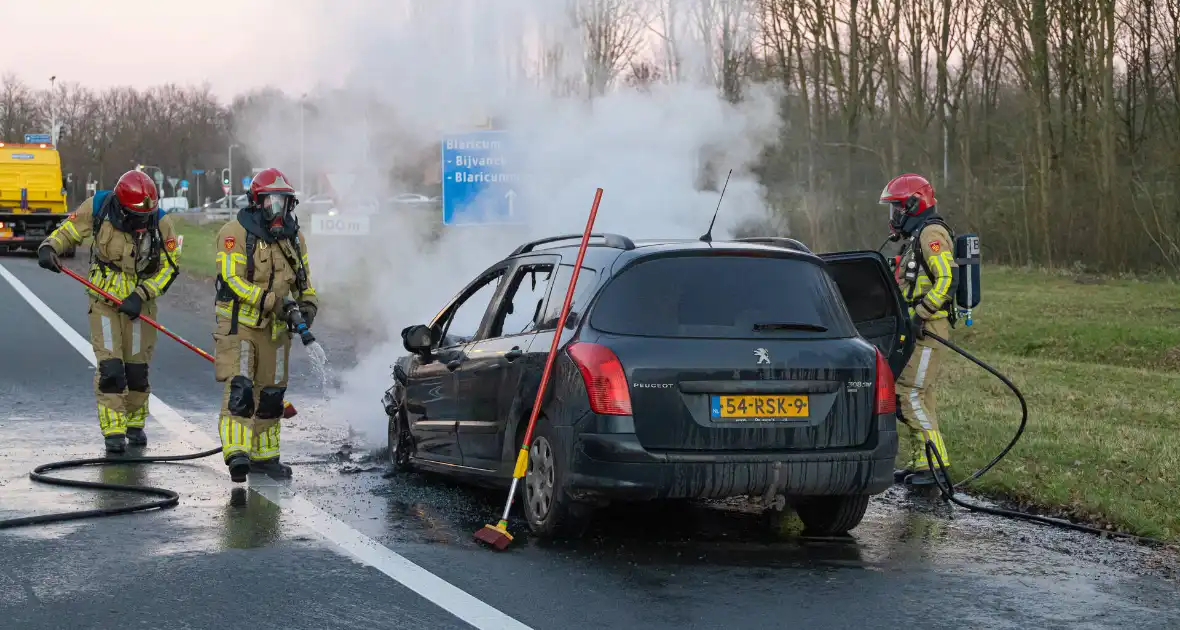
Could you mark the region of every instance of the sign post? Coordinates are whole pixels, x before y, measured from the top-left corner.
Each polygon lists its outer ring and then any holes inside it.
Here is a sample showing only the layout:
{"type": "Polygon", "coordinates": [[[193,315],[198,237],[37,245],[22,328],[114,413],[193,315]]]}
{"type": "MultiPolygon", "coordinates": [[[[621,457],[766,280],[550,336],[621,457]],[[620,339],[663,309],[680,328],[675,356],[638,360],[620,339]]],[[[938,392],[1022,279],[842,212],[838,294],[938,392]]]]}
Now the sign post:
{"type": "Polygon", "coordinates": [[[200,185],[202,177],[204,174],[204,169],[193,169],[191,172],[195,178],[196,184],[195,190],[196,196],[196,202],[195,207],[201,208],[202,202],[200,191],[200,185]]]}
{"type": "Polygon", "coordinates": [[[519,175],[505,169],[509,140],[507,132],[500,130],[488,130],[443,136],[441,144],[443,225],[465,225],[521,223],[518,209],[518,191],[514,188],[519,175]]]}

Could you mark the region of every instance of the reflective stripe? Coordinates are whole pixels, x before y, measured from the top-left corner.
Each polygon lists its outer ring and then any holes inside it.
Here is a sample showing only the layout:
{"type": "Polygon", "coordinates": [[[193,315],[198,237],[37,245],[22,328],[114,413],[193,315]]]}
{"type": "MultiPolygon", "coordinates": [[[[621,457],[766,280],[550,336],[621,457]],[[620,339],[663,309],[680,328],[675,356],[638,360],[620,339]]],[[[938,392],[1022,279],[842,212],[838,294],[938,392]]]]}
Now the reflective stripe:
{"type": "Polygon", "coordinates": [[[914,388],[923,388],[925,376],[928,369],[930,357],[932,356],[932,348],[928,347],[922,347],[922,352],[916,374],[914,384],[914,388]]]}
{"type": "Polygon", "coordinates": [[[251,458],[256,460],[271,459],[280,456],[279,441],[280,425],[276,423],[261,433],[255,434],[252,446],[251,454],[251,458]]]}
{"type": "Polygon", "coordinates": [[[240,344],[239,374],[244,377],[251,378],[251,374],[249,370],[249,365],[251,346],[249,342],[242,340],[240,344]]]}
{"type": "Polygon", "coordinates": [[[942,252],[928,258],[927,261],[932,271],[937,277],[932,284],[927,277],[926,283],[932,285],[923,297],[926,308],[933,313],[942,313],[947,305],[947,300],[952,278],[952,269],[954,264],[953,255],[949,252],[942,252]]]}
{"type": "MultiPolygon", "coordinates": [[[[941,460],[943,465],[949,466],[951,462],[942,436],[939,431],[927,431],[921,433],[922,437],[920,445],[918,444],[907,467],[911,470],[928,470],[930,463],[926,454],[925,443],[927,439],[934,442],[936,452],[941,460]]],[[[936,460],[934,463],[937,468],[938,463],[936,460]]]]}
{"type": "Polygon", "coordinates": [[[243,424],[226,415],[221,415],[219,419],[219,432],[223,448],[223,455],[226,460],[233,454],[248,454],[251,449],[251,430],[243,424]]]}
{"type": "Polygon", "coordinates": [[[285,365],[285,355],[281,346],[276,353],[275,372],[275,382],[278,383],[283,381],[286,366],[285,365]]]}
{"type": "Polygon", "coordinates": [[[100,425],[100,428],[104,436],[117,435],[125,434],[127,423],[125,415],[117,411],[99,404],[97,407],[100,425]]]}
{"type": "Polygon", "coordinates": [[[235,253],[217,252],[216,259],[220,273],[223,280],[240,300],[251,305],[258,305],[262,295],[262,289],[240,277],[237,273],[237,265],[245,265],[247,261],[245,255],[241,253],[235,253]]]}
{"type": "Polygon", "coordinates": [[[146,405],[145,406],[126,414],[126,427],[133,427],[144,428],[148,411],[146,405]]]}
{"type": "Polygon", "coordinates": [[[131,352],[132,356],[140,354],[141,344],[141,321],[137,318],[132,324],[132,347],[131,352]]]}
{"type": "Polygon", "coordinates": [[[59,229],[67,235],[73,242],[80,242],[82,239],[78,233],[72,221],[67,221],[62,223],[59,229]]]}
{"type": "Polygon", "coordinates": [[[101,315],[101,329],[103,340],[103,347],[109,352],[114,352],[112,327],[111,320],[105,315],[101,315]]]}
{"type": "MultiPolygon", "coordinates": [[[[240,302],[238,320],[240,324],[252,327],[258,327],[262,321],[261,302],[263,295],[263,289],[239,276],[237,272],[238,265],[246,265],[247,261],[244,254],[236,252],[228,253],[219,251],[216,256],[217,264],[221,278],[234,294],[240,302]]],[[[228,318],[232,318],[232,303],[227,301],[220,301],[217,307],[217,312],[228,318]]]]}
{"type": "Polygon", "coordinates": [[[926,430],[932,430],[933,428],[929,421],[928,417],[922,408],[920,398],[920,390],[915,388],[910,390],[909,397],[910,404],[916,418],[919,422],[922,428],[926,430]]]}

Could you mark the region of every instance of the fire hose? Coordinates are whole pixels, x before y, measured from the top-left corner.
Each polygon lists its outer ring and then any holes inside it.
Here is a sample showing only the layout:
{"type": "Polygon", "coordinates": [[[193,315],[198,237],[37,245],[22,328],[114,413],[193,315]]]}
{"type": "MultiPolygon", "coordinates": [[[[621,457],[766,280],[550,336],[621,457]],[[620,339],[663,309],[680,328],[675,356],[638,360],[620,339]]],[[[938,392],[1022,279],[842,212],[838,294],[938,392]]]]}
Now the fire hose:
{"type": "Polygon", "coordinates": [[[954,483],[933,440],[923,430],[928,467],[943,500],[974,512],[980,512],[1009,518],[1026,520],[1071,530],[1100,535],[1128,539],[1142,544],[1154,546],[1168,546],[1166,542],[1158,539],[1117,531],[1107,530],[1062,519],[1013,510],[987,506],[962,500],[957,491],[989,471],[1007,455],[1020,439],[1026,427],[1028,419],[1028,409],[1024,396],[1011,380],[994,368],[949,340],[929,331],[924,331],[923,335],[932,339],[952,350],[996,377],[1013,392],[1021,405],[1022,415],[1017,431],[1003,450],[984,466],[960,482],[954,483]]]}
{"type": "MultiPolygon", "coordinates": [[[[157,487],[84,481],[50,476],[45,473],[52,471],[112,464],[119,465],[178,462],[199,459],[221,453],[223,448],[219,447],[192,454],[140,457],[105,457],[59,461],[38,466],[29,474],[29,478],[36,482],[59,486],[124,492],[159,497],[153,500],[120,507],[46,514],[4,520],[0,520],[0,529],[8,529],[40,524],[69,521],[175,507],[179,502],[179,494],[171,490],[157,487]]],[[[210,362],[215,361],[213,356],[169,330],[149,317],[140,314],[139,319],[210,362]]],[[[117,306],[123,302],[70,269],[62,267],[61,271],[117,306]]],[[[284,418],[289,418],[297,414],[292,404],[284,400],[284,418]]]]}

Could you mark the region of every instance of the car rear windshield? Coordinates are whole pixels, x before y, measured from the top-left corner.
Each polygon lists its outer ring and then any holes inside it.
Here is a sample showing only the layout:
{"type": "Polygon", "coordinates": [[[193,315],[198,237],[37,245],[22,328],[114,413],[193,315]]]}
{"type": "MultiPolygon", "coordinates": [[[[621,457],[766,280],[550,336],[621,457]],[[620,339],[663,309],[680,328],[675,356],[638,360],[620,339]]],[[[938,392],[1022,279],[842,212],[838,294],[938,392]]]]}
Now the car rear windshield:
{"type": "Polygon", "coordinates": [[[652,258],[634,264],[606,286],[592,313],[591,326],[603,332],[632,335],[715,338],[846,338],[857,334],[835,284],[821,267],[809,261],[783,257],[698,254],[652,258]]]}

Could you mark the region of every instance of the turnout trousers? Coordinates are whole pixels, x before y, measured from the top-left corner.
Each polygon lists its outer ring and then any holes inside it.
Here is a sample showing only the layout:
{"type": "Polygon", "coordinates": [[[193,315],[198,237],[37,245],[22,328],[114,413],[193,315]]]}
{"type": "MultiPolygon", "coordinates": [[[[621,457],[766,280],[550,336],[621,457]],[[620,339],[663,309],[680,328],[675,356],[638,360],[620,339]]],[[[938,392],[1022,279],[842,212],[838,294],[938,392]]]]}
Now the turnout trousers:
{"type": "MultiPolygon", "coordinates": [[[[947,349],[934,339],[925,338],[917,340],[913,354],[896,382],[895,390],[898,400],[898,418],[907,429],[903,434],[907,455],[906,468],[912,471],[927,471],[928,467],[925,443],[927,439],[932,440],[943,463],[949,467],[951,462],[938,426],[935,401],[932,389],[939,379],[941,362],[947,349]]],[[[945,339],[950,339],[950,325],[946,318],[926,321],[925,328],[945,339]]],[[[938,464],[933,462],[936,470],[938,464]]]]}
{"type": "MultiPolygon", "coordinates": [[[[143,428],[146,422],[150,392],[148,369],[157,337],[157,330],[140,319],[132,320],[107,302],[92,299],[88,312],[91,344],[97,361],[94,382],[100,428],[104,437],[125,435],[127,428],[143,428]]],[[[157,310],[154,299],[143,302],[141,314],[154,319],[157,310]]]]}
{"type": "Polygon", "coordinates": [[[284,324],[273,324],[261,329],[238,325],[236,333],[230,334],[231,321],[218,316],[217,332],[213,334],[215,345],[215,379],[225,384],[219,419],[219,430],[225,462],[235,455],[246,454],[254,463],[279,458],[280,421],[284,410],[284,397],[288,380],[288,362],[292,338],[284,324]]]}

